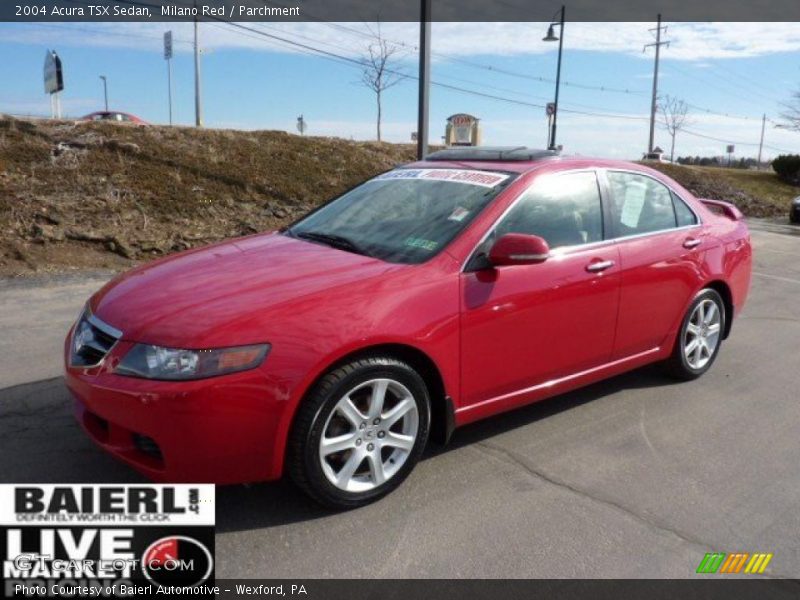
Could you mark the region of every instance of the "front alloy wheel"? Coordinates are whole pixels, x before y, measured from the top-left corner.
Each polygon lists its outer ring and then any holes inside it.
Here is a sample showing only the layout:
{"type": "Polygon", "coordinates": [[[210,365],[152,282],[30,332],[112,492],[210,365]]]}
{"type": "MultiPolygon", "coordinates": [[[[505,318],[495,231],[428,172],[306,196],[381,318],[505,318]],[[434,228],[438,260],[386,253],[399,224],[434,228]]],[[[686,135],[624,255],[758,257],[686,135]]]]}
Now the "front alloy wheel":
{"type": "Polygon", "coordinates": [[[323,472],[329,481],[338,488],[346,492],[360,492],[372,490],[391,479],[405,463],[414,447],[419,427],[419,418],[417,406],[412,394],[403,384],[394,379],[375,379],[359,384],[345,394],[338,402],[325,423],[319,445],[319,457],[323,472]]]}
{"type": "Polygon", "coordinates": [[[352,508],[374,501],[400,485],[419,459],[427,440],[430,420],[430,408],[427,388],[421,376],[409,365],[392,357],[374,356],[357,360],[329,372],[314,386],[299,408],[289,441],[287,467],[292,479],[313,498],[326,505],[341,508],[352,508]]]}

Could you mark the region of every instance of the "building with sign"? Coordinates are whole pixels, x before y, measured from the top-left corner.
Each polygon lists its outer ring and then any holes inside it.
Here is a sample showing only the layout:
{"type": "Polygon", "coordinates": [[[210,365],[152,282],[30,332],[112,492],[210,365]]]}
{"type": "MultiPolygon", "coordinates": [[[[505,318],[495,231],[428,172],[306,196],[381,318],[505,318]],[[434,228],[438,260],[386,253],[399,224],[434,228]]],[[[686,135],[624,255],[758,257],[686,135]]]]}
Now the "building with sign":
{"type": "Polygon", "coordinates": [[[481,137],[480,120],[472,115],[463,113],[459,113],[448,117],[445,134],[445,144],[448,146],[476,146],[481,144],[481,137]]]}

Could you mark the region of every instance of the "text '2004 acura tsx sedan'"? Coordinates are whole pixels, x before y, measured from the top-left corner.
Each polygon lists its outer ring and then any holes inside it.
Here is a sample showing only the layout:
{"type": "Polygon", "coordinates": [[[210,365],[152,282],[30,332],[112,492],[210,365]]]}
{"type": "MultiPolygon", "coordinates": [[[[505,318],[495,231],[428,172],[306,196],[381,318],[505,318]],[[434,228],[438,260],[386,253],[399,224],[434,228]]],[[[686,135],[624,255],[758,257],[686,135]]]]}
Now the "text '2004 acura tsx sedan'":
{"type": "Polygon", "coordinates": [[[414,467],[429,439],[447,440],[453,428],[653,362],[662,362],[677,378],[696,378],[710,368],[749,292],[752,256],[749,234],[740,212],[728,203],[699,199],[667,177],[645,166],[616,161],[561,157],[543,150],[474,148],[442,150],[419,162],[379,175],[341,195],[281,231],[248,236],[154,261],[117,277],[92,296],[65,343],[66,383],[76,399],[76,415],[87,433],[102,447],[154,480],[229,483],[274,480],[286,473],[316,500],[347,508],[373,501],[398,486],[414,467]]]}

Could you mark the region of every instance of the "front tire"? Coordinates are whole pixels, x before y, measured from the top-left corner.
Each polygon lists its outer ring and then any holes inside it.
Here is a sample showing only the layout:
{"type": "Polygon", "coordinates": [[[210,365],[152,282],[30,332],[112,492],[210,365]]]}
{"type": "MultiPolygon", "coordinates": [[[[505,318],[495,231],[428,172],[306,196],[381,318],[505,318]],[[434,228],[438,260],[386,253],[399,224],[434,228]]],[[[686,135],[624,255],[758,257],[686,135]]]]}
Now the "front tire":
{"type": "Polygon", "coordinates": [[[320,503],[334,508],[353,508],[373,502],[398,487],[418,462],[428,438],[430,423],[430,401],[427,388],[421,376],[408,364],[388,356],[375,356],[356,360],[329,372],[314,386],[300,406],[289,440],[287,466],[290,476],[299,487],[320,503]]]}
{"type": "Polygon", "coordinates": [[[699,292],[686,312],[671,355],[666,364],[668,373],[674,377],[684,380],[696,379],[710,369],[719,352],[727,316],[724,303],[719,293],[709,287],[699,292]]]}

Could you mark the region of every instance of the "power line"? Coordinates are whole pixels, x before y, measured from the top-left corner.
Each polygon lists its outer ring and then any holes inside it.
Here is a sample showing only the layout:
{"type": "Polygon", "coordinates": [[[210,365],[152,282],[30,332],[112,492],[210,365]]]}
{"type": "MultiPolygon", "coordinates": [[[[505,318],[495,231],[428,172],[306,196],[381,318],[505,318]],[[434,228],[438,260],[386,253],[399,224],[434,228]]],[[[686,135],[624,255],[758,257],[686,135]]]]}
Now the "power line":
{"type": "MultiPolygon", "coordinates": [[[[320,55],[341,63],[356,67],[360,69],[364,67],[364,61],[282,37],[239,23],[227,22],[220,19],[213,19],[232,28],[244,31],[304,50],[315,55],[320,55]]],[[[545,105],[501,96],[494,94],[479,91],[432,80],[431,85],[448,90],[517,105],[535,108],[545,108],[545,105]]],[[[596,112],[561,108],[562,112],[581,115],[628,120],[646,120],[646,117],[631,115],[624,115],[612,113],[596,112]]],[[[398,75],[411,80],[418,80],[418,77],[393,69],[386,69],[387,73],[398,75]]]]}
{"type": "MultiPolygon", "coordinates": [[[[502,75],[544,83],[554,84],[555,80],[548,78],[533,75],[467,59],[447,53],[432,51],[432,55],[450,62],[464,65],[473,68],[487,71],[502,75]]],[[[598,85],[592,85],[566,81],[562,81],[560,85],[581,89],[604,92],[637,95],[647,94],[647,91],[625,88],[621,88],[598,85]]],[[[303,13],[316,22],[338,30],[348,32],[366,38],[375,39],[371,33],[309,15],[308,10],[303,13]]],[[[418,46],[394,39],[385,39],[392,44],[413,51],[418,51],[418,46]]],[[[269,4],[265,0],[261,0],[265,4],[269,4]]]]}
{"type": "Polygon", "coordinates": [[[724,68],[721,64],[717,64],[714,69],[709,70],[708,74],[733,87],[737,87],[742,90],[744,90],[751,94],[757,95],[764,99],[778,103],[781,101],[774,97],[761,92],[762,86],[757,85],[753,86],[749,84],[743,84],[729,77],[722,74],[717,67],[724,69],[724,68]]]}
{"type": "Polygon", "coordinates": [[[720,112],[707,108],[703,107],[687,102],[686,101],[687,106],[704,113],[712,115],[727,117],[727,118],[751,121],[760,120],[762,117],[755,117],[732,114],[728,113],[720,112]]]}
{"type": "MultiPolygon", "coordinates": [[[[756,142],[736,141],[712,136],[688,129],[683,128],[680,132],[696,137],[728,144],[747,146],[758,147],[760,143],[756,142]]],[[[764,144],[763,147],[766,148],[781,152],[791,153],[793,151],[786,149],[777,147],[770,145],[764,144]]]]}
{"type": "MultiPolygon", "coordinates": [[[[758,106],[763,109],[763,101],[752,98],[753,95],[758,95],[772,102],[780,103],[776,99],[765,95],[750,88],[746,88],[740,84],[731,83],[723,78],[720,82],[712,82],[698,75],[682,69],[665,62],[664,66],[672,71],[684,76],[692,78],[706,85],[717,89],[721,86],[727,88],[727,93],[736,95],[738,99],[746,101],[758,106]],[[748,95],[742,96],[742,91],[746,91],[748,95]]],[[[709,74],[716,75],[713,70],[709,70],[709,74]]]]}
{"type": "MultiPolygon", "coordinates": [[[[468,84],[472,86],[486,88],[514,95],[545,100],[549,100],[543,96],[538,96],[532,95],[527,92],[503,87],[499,87],[485,82],[480,82],[469,79],[461,78],[450,75],[439,75],[439,79],[445,79],[468,84]]],[[[351,52],[352,48],[341,45],[312,38],[296,32],[292,32],[292,36],[346,52],[351,52]]],[[[283,33],[282,29],[261,24],[260,25],[261,30],[265,28],[283,33]]],[[[336,25],[338,24],[328,22],[324,25],[336,25]]],[[[351,31],[358,31],[352,28],[344,28],[351,31]]],[[[247,36],[254,38],[256,36],[247,36]]]]}
{"type": "MultiPolygon", "coordinates": [[[[444,79],[467,84],[474,87],[485,88],[527,98],[533,98],[547,102],[551,101],[549,97],[539,96],[520,90],[501,87],[488,83],[475,81],[471,79],[466,79],[449,75],[439,75],[439,79],[444,79]]],[[[349,52],[351,49],[344,46],[319,40],[294,32],[291,34],[299,38],[312,41],[330,47],[349,52]]],[[[566,103],[572,106],[586,108],[590,110],[597,110],[596,107],[576,102],[566,103]]],[[[283,33],[281,29],[260,24],[259,30],[266,28],[283,33]]],[[[242,32],[237,33],[253,39],[259,39],[254,35],[249,35],[242,32]]],[[[526,104],[540,109],[544,105],[532,104],[528,103],[526,104]]],[[[629,118],[624,115],[612,115],[616,118],[629,118]]],[[[215,23],[207,23],[220,29],[224,29],[215,23]]],[[[312,56],[316,54],[309,51],[304,53],[312,56]]],[[[326,23],[326,25],[338,25],[335,23],[326,23]]],[[[357,31],[354,29],[347,27],[348,30],[357,31]]]]}
{"type": "Polygon", "coordinates": [[[731,69],[727,67],[720,61],[714,67],[725,71],[747,83],[745,84],[749,87],[751,86],[759,89],[763,89],[764,85],[763,84],[741,74],[736,72],[731,69]]]}
{"type": "MultiPolygon", "coordinates": [[[[519,105],[537,108],[544,108],[545,104],[539,104],[502,97],[496,94],[484,93],[437,81],[431,83],[438,87],[450,90],[519,105]]],[[[254,33],[252,35],[239,31],[235,33],[254,39],[266,37],[283,44],[302,48],[304,54],[316,56],[327,51],[274,35],[248,27],[254,33]]],[[[571,105],[588,109],[584,110],[562,108],[562,112],[566,112],[581,115],[630,120],[640,120],[644,117],[607,113],[598,107],[572,102],[571,105]]],[[[444,78],[485,88],[489,87],[496,90],[519,96],[539,98],[546,101],[549,99],[542,96],[532,96],[526,92],[508,89],[450,76],[444,76],[444,78]]],[[[128,34],[97,29],[52,26],[42,24],[41,27],[47,27],[130,37],[136,37],[161,40],[160,36],[154,36],[143,34],[128,34]]],[[[364,66],[362,61],[345,56],[329,53],[328,57],[337,61],[364,66]]],[[[237,26],[239,24],[229,22],[219,19],[219,23],[208,22],[207,24],[223,30],[222,24],[237,26]]],[[[320,44],[346,51],[350,49],[340,45],[333,44],[319,40],[312,40],[320,44]]],[[[176,42],[193,46],[193,41],[177,39],[176,42]]],[[[398,71],[393,72],[409,79],[418,79],[398,71]]],[[[313,39],[301,34],[293,33],[297,37],[309,40],[313,39]]],[[[261,24],[259,28],[269,27],[261,24]]]]}
{"type": "MultiPolygon", "coordinates": [[[[160,36],[152,35],[141,33],[127,33],[116,31],[102,29],[81,27],[63,26],[51,24],[37,23],[33,27],[49,28],[51,29],[72,31],[84,33],[94,33],[116,37],[125,37],[147,39],[160,40],[164,39],[160,36]]],[[[174,38],[174,42],[182,44],[191,45],[193,41],[174,38]]]]}

